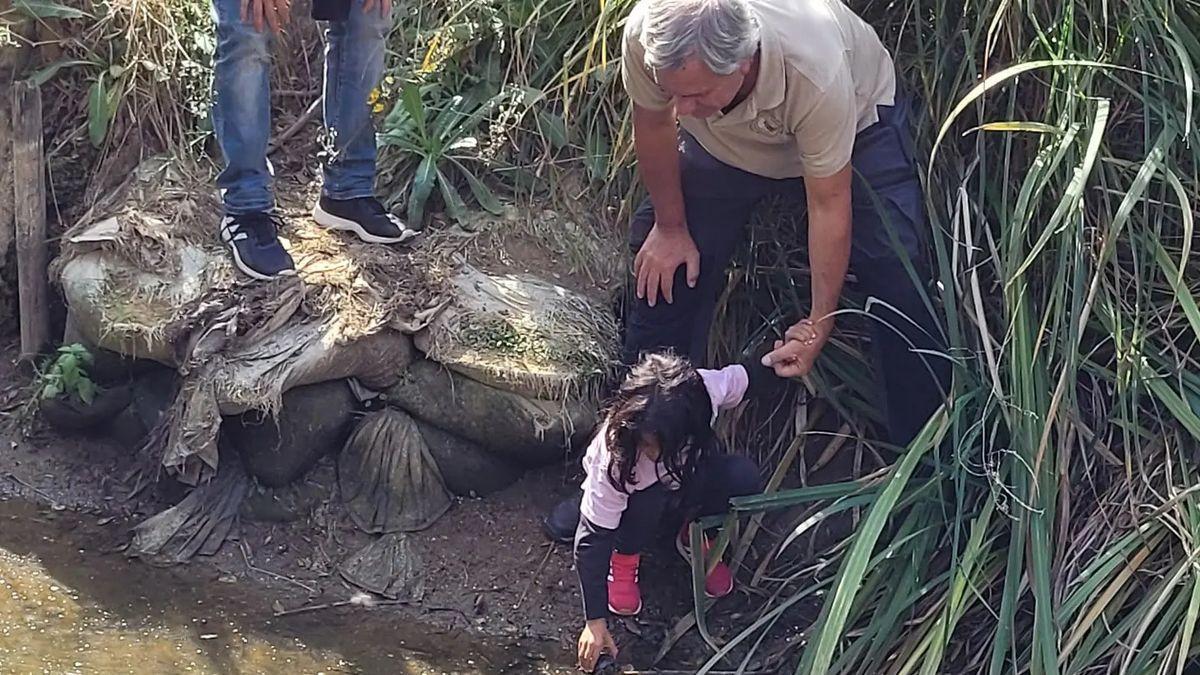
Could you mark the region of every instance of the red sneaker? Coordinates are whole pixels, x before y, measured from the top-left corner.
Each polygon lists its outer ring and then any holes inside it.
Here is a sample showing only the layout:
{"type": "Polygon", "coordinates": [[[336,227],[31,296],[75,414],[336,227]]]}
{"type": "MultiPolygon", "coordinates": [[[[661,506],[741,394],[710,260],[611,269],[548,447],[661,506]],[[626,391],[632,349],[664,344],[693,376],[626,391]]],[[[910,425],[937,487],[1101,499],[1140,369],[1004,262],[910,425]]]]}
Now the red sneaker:
{"type": "Polygon", "coordinates": [[[642,604],[638,582],[638,570],[640,559],[640,554],[623,554],[613,551],[610,560],[610,570],[608,578],[608,603],[610,612],[622,616],[634,616],[641,612],[642,604]]]}
{"type": "MultiPolygon", "coordinates": [[[[734,585],[734,576],[728,565],[723,561],[719,561],[705,579],[705,592],[706,596],[713,599],[725,597],[733,591],[734,585]]],[[[689,526],[685,524],[676,540],[676,550],[690,566],[692,560],[689,533],[689,526]]],[[[708,536],[703,536],[703,550],[706,561],[713,545],[708,536]]]]}

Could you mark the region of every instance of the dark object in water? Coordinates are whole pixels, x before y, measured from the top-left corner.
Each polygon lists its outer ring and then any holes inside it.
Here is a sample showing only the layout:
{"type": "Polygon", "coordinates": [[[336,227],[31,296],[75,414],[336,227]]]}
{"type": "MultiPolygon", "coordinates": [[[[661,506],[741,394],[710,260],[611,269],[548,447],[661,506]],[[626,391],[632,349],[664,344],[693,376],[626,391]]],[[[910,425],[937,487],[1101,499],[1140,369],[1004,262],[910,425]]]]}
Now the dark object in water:
{"type": "Polygon", "coordinates": [[[216,475],[212,480],[194,488],[176,505],[138,524],[133,530],[133,537],[127,552],[129,556],[165,563],[185,563],[197,554],[208,556],[215,554],[225,541],[238,533],[240,526],[240,508],[251,488],[251,479],[237,456],[225,450],[221,455],[216,475]]]}
{"type": "Polygon", "coordinates": [[[596,665],[593,671],[593,675],[618,675],[620,672],[620,668],[615,659],[610,655],[606,653],[602,653],[599,657],[596,665]]]}

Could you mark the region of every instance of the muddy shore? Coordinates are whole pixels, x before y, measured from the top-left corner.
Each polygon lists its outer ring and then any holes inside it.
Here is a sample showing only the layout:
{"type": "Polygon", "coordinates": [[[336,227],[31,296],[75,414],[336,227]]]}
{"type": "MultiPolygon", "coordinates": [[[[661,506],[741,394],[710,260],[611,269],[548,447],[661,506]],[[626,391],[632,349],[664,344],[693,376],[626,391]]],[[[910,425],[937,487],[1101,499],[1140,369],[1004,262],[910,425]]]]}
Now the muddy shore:
{"type": "MultiPolygon", "coordinates": [[[[243,510],[239,541],[228,541],[216,555],[171,567],[169,574],[198,593],[236,588],[245,612],[286,632],[331,625],[376,636],[394,628],[397,635],[432,635],[434,644],[466,643],[512,661],[509,665],[460,672],[528,672],[528,663],[544,664],[538,672],[572,672],[574,644],[581,626],[579,594],[569,546],[551,543],[540,530],[540,519],[554,503],[571,492],[578,474],[574,459],[530,473],[509,488],[482,499],[457,499],[451,510],[427,530],[412,535],[424,569],[424,592],[418,601],[369,608],[347,602],[357,592],[337,575],[337,564],[370,540],[353,525],[337,497],[333,464],[327,457],[299,483],[280,490],[257,490],[243,510]]],[[[21,428],[22,408],[27,399],[29,378],[14,365],[12,339],[4,340],[0,373],[0,497],[40,505],[41,512],[103,536],[108,554],[128,565],[148,566],[144,561],[126,560],[120,550],[129,539],[128,528],[177,501],[186,490],[165,478],[154,487],[132,496],[135,449],[120,446],[111,439],[58,434],[35,420],[21,428]]],[[[690,609],[686,567],[666,546],[648,555],[642,577],[652,596],[642,616],[613,628],[622,649],[621,661],[647,671],[668,629],[690,609]]],[[[389,672],[373,656],[369,641],[361,644],[355,672],[389,672]]],[[[689,640],[685,638],[663,663],[684,671],[691,662],[689,640]]],[[[731,609],[742,603],[731,597],[731,609]]]]}

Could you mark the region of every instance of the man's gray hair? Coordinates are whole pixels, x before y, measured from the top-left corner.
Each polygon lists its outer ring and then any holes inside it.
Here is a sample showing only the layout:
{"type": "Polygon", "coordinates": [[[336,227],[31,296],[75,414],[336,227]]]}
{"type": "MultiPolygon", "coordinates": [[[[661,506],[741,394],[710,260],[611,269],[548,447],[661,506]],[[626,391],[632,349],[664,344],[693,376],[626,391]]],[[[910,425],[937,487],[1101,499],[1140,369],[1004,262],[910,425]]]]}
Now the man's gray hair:
{"type": "Polygon", "coordinates": [[[746,0],[643,0],[647,5],[641,40],[645,50],[645,65],[652,70],[674,70],[682,67],[689,58],[698,57],[710,70],[719,75],[726,75],[735,71],[740,63],[751,57],[758,47],[760,27],[746,0]]]}

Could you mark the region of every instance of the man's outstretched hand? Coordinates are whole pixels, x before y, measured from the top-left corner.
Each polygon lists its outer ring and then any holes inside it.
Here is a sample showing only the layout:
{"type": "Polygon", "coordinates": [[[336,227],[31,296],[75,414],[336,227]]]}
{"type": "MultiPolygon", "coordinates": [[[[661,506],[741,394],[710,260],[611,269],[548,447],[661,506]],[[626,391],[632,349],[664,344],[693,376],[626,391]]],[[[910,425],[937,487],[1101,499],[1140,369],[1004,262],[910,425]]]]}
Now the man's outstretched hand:
{"type": "Polygon", "coordinates": [[[777,340],[774,345],[775,349],[763,357],[763,366],[772,367],[777,376],[785,378],[803,377],[810,373],[817,358],[828,339],[833,327],[833,317],[827,317],[818,321],[807,318],[790,327],[785,333],[784,340],[777,340]]]}
{"type": "Polygon", "coordinates": [[[665,227],[655,223],[634,260],[634,273],[637,280],[637,298],[646,299],[650,307],[656,306],[659,295],[669,303],[673,302],[673,284],[676,271],[681,265],[686,265],[688,287],[695,287],[700,273],[700,253],[685,224],[665,227]]]}

